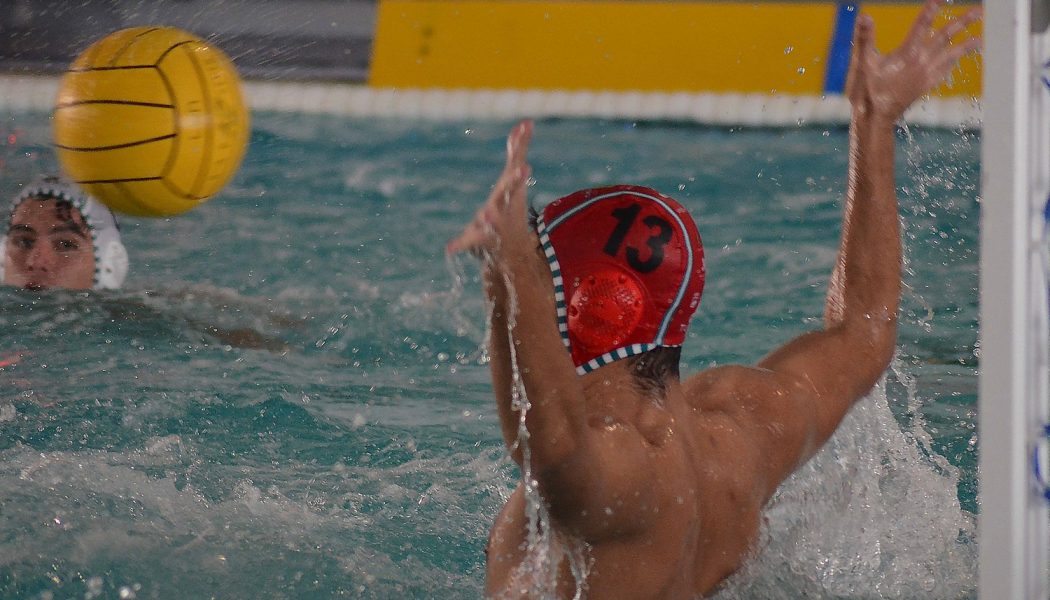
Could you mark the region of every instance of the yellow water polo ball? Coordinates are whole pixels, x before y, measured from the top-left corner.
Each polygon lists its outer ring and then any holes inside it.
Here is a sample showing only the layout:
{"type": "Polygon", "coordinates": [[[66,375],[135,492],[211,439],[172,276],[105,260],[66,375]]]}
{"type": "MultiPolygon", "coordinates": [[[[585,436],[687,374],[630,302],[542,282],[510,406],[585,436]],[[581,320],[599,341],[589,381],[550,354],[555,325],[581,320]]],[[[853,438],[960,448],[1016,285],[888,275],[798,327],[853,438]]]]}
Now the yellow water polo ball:
{"type": "Polygon", "coordinates": [[[214,46],[182,30],[169,27],[138,27],[117,31],[93,44],[74,60],[61,81],[54,112],[53,129],[57,155],[63,171],[87,191],[113,209],[130,215],[160,217],[189,211],[219,192],[234,175],[245,153],[250,122],[236,71],[230,60],[214,46]]]}

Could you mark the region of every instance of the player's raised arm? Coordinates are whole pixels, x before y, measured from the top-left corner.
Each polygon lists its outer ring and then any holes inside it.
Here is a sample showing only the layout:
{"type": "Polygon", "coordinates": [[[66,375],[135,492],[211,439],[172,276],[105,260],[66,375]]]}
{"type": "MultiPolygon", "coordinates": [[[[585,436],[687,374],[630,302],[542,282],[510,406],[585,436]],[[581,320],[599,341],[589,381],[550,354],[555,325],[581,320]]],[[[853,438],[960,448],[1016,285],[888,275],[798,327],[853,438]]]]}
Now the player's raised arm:
{"type": "Polygon", "coordinates": [[[487,343],[490,370],[502,434],[506,445],[514,461],[520,466],[522,462],[522,454],[520,444],[518,440],[520,413],[518,406],[515,402],[515,385],[508,327],[510,322],[510,312],[511,305],[503,273],[491,260],[486,260],[482,268],[483,287],[489,316],[489,336],[487,343]]]}
{"type": "Polygon", "coordinates": [[[978,48],[979,40],[962,34],[968,25],[981,16],[976,9],[940,28],[932,27],[942,2],[931,0],[925,4],[902,45],[890,54],[881,55],[874,48],[874,23],[869,15],[859,17],[854,39],[854,50],[847,90],[852,109],[849,139],[849,168],[842,237],[826,301],[824,330],[798,337],[764,358],[750,378],[761,393],[752,396],[759,400],[741,413],[753,419],[754,431],[769,447],[769,494],[776,485],[829,438],[854,402],[868,393],[890,363],[895,347],[901,280],[901,245],[894,174],[895,123],[909,106],[945,78],[963,55],[978,48]],[[777,435],[768,434],[770,422],[779,426],[777,435]]]}
{"type": "MultiPolygon", "coordinates": [[[[493,382],[505,441],[513,448],[517,440],[518,414],[513,405],[513,364],[517,365],[530,405],[526,415],[532,465],[538,472],[564,461],[566,456],[577,449],[585,421],[581,386],[558,332],[549,270],[538,249],[538,239],[527,223],[526,182],[532,173],[526,159],[533,123],[524,120],[514,128],[507,141],[507,163],[490,196],[461,234],[447,245],[447,252],[474,251],[483,254],[486,292],[494,303],[491,346],[493,382]]],[[[521,461],[520,451],[514,453],[515,459],[521,461]]]]}

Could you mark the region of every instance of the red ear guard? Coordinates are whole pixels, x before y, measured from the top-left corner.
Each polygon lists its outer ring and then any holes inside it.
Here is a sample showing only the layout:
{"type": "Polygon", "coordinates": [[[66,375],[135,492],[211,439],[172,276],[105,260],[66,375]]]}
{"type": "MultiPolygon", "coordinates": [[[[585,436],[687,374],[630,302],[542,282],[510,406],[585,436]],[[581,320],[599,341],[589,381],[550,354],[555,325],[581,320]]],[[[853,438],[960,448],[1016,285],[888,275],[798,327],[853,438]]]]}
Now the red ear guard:
{"type": "Polygon", "coordinates": [[[594,270],[573,290],[568,305],[568,327],[574,341],[580,344],[584,350],[590,353],[604,353],[605,349],[619,347],[628,339],[642,319],[645,302],[643,290],[637,281],[622,270],[611,266],[603,266],[594,270]]]}

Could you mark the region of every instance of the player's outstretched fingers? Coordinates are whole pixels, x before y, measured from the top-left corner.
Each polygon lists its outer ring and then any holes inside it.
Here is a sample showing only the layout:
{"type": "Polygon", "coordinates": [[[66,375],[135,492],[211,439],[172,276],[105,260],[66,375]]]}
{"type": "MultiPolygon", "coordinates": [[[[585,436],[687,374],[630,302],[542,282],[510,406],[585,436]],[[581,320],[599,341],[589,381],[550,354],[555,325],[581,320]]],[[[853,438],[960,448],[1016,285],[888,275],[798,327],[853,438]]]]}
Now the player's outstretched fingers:
{"type": "Polygon", "coordinates": [[[944,0],[927,0],[920,11],[908,34],[905,43],[925,40],[932,34],[934,21],[941,11],[944,0]]]}
{"type": "Polygon", "coordinates": [[[979,8],[968,11],[958,18],[952,20],[935,33],[935,40],[940,44],[945,46],[952,44],[952,40],[967,29],[971,25],[981,19],[982,12],[979,8]]]}

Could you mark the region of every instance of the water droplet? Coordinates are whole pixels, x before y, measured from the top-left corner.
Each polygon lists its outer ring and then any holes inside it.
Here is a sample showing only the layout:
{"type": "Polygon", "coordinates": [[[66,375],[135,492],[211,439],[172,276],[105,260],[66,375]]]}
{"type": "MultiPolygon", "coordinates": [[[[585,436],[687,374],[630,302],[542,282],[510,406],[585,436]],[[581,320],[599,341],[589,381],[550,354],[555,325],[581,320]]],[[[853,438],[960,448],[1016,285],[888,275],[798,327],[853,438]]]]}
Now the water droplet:
{"type": "Polygon", "coordinates": [[[787,46],[784,50],[784,54],[786,55],[792,53],[794,49],[794,47],[792,46],[787,46]]]}
{"type": "Polygon", "coordinates": [[[800,67],[797,69],[797,73],[800,74],[805,74],[806,70],[805,67],[800,67]]]}

